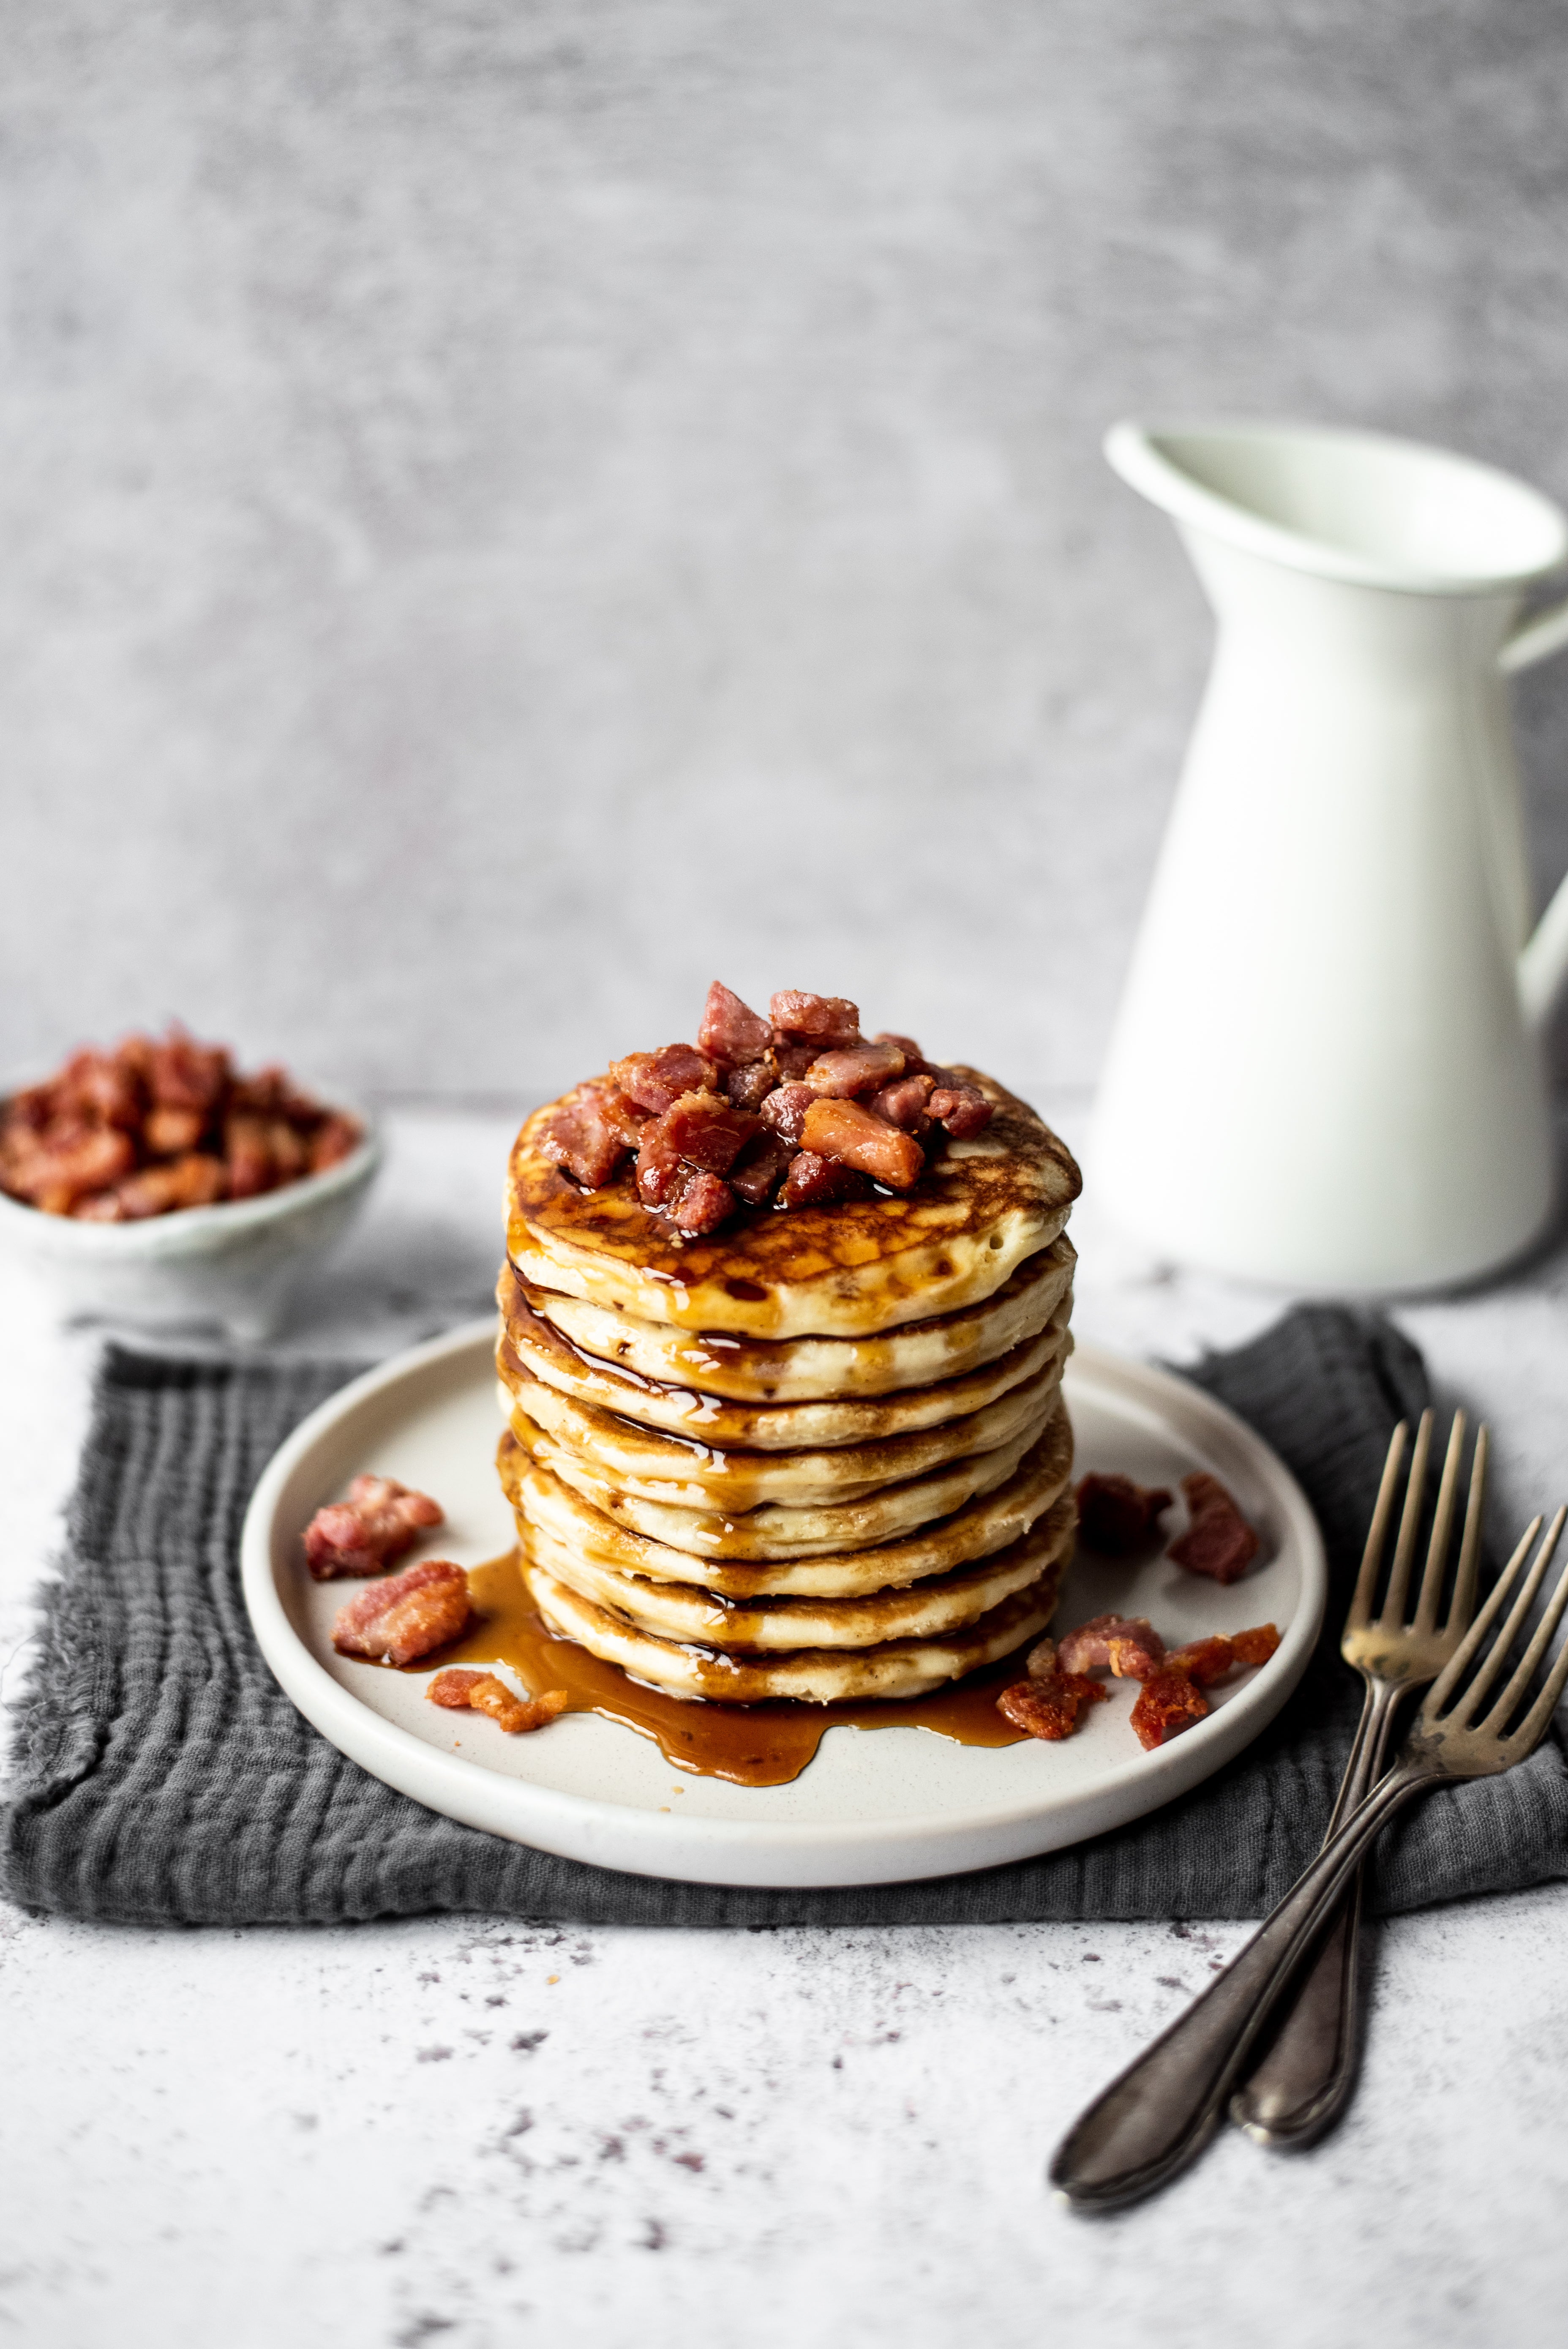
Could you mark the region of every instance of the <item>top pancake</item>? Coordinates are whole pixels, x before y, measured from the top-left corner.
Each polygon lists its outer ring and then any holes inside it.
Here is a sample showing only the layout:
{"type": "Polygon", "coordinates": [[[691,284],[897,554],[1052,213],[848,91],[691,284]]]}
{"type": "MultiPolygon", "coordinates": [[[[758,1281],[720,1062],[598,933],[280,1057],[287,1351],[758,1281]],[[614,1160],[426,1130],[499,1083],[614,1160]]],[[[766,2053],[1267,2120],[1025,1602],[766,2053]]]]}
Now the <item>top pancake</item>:
{"type": "Polygon", "coordinates": [[[985,1075],[960,1070],[993,1102],[995,1114],[979,1135],[948,1143],[909,1192],[790,1210],[741,1208],[723,1229],[703,1239],[686,1240],[640,1204],[629,1171],[599,1191],[586,1194],[544,1157],[536,1142],[552,1103],[527,1121],[513,1149],[509,1175],[509,1256],[523,1279],[638,1319],[684,1329],[731,1330],[772,1340],[815,1334],[856,1337],[962,1308],[995,1293],[1025,1258],[1046,1247],[1059,1234],[1081,1183],[1071,1154],[1030,1108],[985,1075]]]}

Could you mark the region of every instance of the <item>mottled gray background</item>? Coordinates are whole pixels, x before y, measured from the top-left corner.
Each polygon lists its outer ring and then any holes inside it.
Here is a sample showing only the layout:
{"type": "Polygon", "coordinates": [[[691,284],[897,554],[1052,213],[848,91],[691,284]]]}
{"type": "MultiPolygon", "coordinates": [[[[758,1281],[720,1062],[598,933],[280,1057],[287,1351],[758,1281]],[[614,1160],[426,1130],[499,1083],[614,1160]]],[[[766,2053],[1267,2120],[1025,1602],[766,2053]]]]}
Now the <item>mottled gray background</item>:
{"type": "MultiPolygon", "coordinates": [[[[944,1050],[1055,1087],[1092,1081],[1203,667],[1207,620],[1173,538],[1102,466],[1099,435],[1123,411],[1201,409],[1367,421],[1475,450],[1568,497],[1568,18],[1561,5],[1417,0],[4,0],[0,14],[0,181],[7,277],[0,505],[0,1064],[13,1068],[166,1012],[357,1087],[505,1096],[536,1092],[691,1024],[706,980],[828,987],[944,1050]]],[[[1568,860],[1568,663],[1522,693],[1542,878],[1568,860]]]]}

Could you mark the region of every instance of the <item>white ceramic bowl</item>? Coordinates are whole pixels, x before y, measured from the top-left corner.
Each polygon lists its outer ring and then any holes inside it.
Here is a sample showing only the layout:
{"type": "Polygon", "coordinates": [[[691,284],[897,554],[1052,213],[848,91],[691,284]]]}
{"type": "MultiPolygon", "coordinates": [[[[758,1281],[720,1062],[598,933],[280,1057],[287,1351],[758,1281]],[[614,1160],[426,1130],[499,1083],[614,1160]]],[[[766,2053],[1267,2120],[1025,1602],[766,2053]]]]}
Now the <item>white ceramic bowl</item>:
{"type": "Polygon", "coordinates": [[[273,1334],[301,1280],[341,1236],[359,1208],[382,1160],[382,1146],[375,1123],[363,1109],[324,1092],[315,1096],[359,1121],[364,1139],[349,1156],[326,1171],[253,1198],[187,1209],[125,1224],[97,1224],[44,1213],[0,1192],[0,1251],[30,1266],[54,1293],[65,1319],[101,1319],[151,1330],[217,1325],[232,1340],[255,1343],[273,1334]]]}

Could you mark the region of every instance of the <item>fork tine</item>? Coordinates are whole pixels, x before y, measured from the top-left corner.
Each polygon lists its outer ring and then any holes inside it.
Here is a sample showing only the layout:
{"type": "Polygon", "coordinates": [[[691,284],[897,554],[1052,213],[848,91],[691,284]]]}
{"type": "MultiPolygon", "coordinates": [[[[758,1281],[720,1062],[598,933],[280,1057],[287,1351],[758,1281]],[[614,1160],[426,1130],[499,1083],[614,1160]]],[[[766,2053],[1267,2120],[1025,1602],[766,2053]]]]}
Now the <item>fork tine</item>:
{"type": "Polygon", "coordinates": [[[1443,1467],[1426,1563],[1418,1596],[1416,1620],[1418,1630],[1429,1633],[1435,1627],[1438,1605],[1448,1561],[1466,1426],[1465,1413],[1455,1410],[1443,1467]]]}
{"type": "Polygon", "coordinates": [[[1473,1723],[1474,1716],[1500,1672],[1503,1668],[1538,1594],[1556,1541],[1556,1533],[1542,1540],[1501,1627],[1480,1659],[1473,1679],[1448,1716],[1457,1726],[1473,1723]]]}
{"type": "Polygon", "coordinates": [[[1370,1619],[1370,1609],[1386,1542],[1408,1434],[1408,1423],[1401,1419],[1390,1436],[1378,1494],[1346,1622],[1346,1630],[1365,1629],[1370,1619]]]}
{"type": "Polygon", "coordinates": [[[1473,1608],[1478,1576],[1485,1490],[1490,1448],[1490,1430],[1484,1422],[1478,1427],[1462,1540],[1454,1588],[1444,1627],[1449,1634],[1460,1629],[1468,1620],[1473,1608]]]}
{"type": "Polygon", "coordinates": [[[1420,1414],[1396,1550],[1388,1584],[1378,1619],[1384,1625],[1403,1628],[1409,1575],[1423,1508],[1434,1412],[1429,1407],[1420,1414]]]}
{"type": "MultiPolygon", "coordinates": [[[[1568,1682],[1568,1640],[1564,1641],[1535,1703],[1507,1743],[1518,1748],[1522,1755],[1530,1752],[1539,1743],[1568,1682]]],[[[1568,1568],[1563,1570],[1549,1609],[1553,1629],[1560,1621],[1568,1595],[1568,1568]]]]}
{"type": "Polygon", "coordinates": [[[1421,1707],[1421,1719],[1429,1722],[1436,1718],[1476,1655],[1491,1625],[1507,1599],[1517,1572],[1540,1531],[1543,1521],[1539,1515],[1529,1526],[1468,1632],[1441,1674],[1429,1689],[1421,1707]]]}
{"type": "MultiPolygon", "coordinates": [[[[1478,1727],[1501,1736],[1506,1733],[1506,1723],[1530,1685],[1551,1642],[1568,1599],[1568,1571],[1560,1579],[1533,1636],[1508,1685],[1478,1727]]],[[[1560,1508],[1546,1534],[1537,1570],[1531,1579],[1538,1582],[1554,1553],[1568,1518],[1568,1507],[1560,1508]]]]}

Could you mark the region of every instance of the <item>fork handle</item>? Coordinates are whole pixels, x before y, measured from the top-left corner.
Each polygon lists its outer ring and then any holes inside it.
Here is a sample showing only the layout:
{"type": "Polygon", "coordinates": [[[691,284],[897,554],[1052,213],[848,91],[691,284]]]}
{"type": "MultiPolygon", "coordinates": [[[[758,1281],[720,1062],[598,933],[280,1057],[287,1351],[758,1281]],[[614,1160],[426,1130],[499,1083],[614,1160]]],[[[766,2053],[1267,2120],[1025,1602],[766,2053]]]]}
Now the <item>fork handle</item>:
{"type": "MultiPolygon", "coordinates": [[[[1352,2091],[1359,2063],[1359,1952],[1365,1863],[1359,1865],[1316,1946],[1292,1982],[1282,2023],[1261,2058],[1230,2100],[1230,2117],[1257,2142],[1274,2148],[1304,2148],[1322,2136],[1338,2116],[1352,2091]]],[[[1380,1775],[1398,1705],[1409,1690],[1408,1683],[1369,1678],[1360,1724],[1329,1826],[1328,1836],[1361,1803],[1380,1775]]]]}
{"type": "Polygon", "coordinates": [[[1346,1820],[1251,1940],[1190,2009],[1085,2110],[1058,2147],[1048,2171],[1049,2185],[1074,2208],[1085,2211],[1107,2210],[1143,2199],[1187,2165],[1211,2137],[1246,2055],[1296,1964],[1375,1837],[1401,1805],[1448,1775],[1439,1763],[1418,1753],[1400,1762],[1346,1820]]]}

